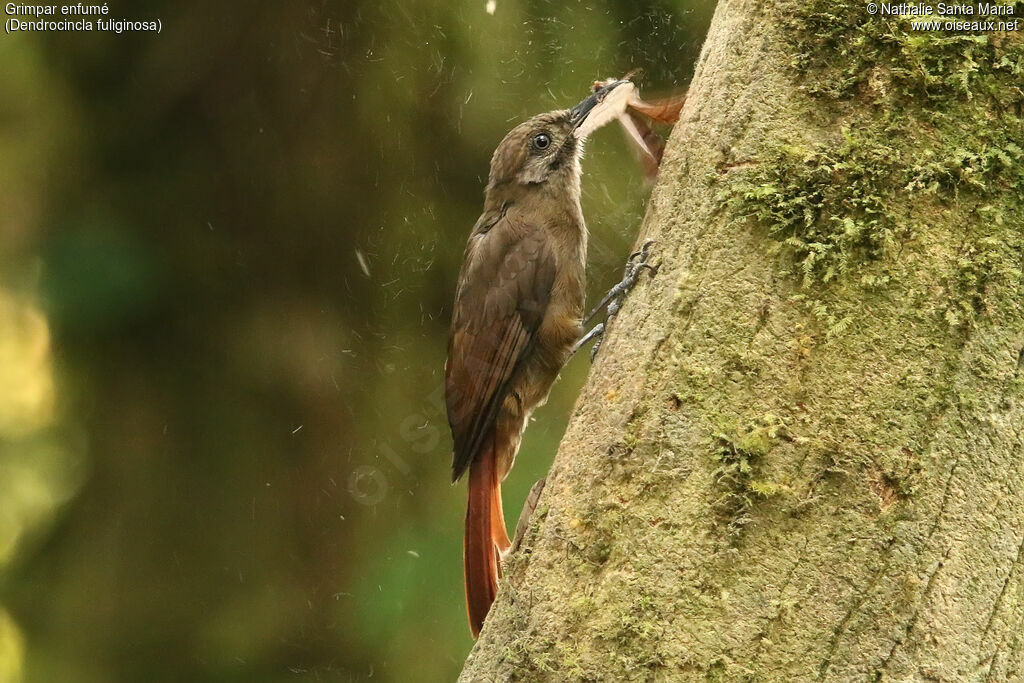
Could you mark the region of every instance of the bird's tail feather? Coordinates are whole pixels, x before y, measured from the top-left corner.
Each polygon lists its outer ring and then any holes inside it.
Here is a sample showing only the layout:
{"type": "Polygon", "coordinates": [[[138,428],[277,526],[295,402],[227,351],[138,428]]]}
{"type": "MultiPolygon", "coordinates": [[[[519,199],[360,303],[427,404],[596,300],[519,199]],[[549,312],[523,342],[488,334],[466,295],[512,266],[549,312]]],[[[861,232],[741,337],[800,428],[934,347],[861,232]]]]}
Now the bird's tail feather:
{"type": "Polygon", "coordinates": [[[471,465],[468,480],[468,500],[465,524],[464,547],[464,575],[468,616],[473,637],[477,637],[496,595],[500,570],[499,553],[507,550],[511,545],[504,522],[501,499],[500,478],[497,468],[495,452],[492,439],[492,445],[483,450],[471,465]]]}

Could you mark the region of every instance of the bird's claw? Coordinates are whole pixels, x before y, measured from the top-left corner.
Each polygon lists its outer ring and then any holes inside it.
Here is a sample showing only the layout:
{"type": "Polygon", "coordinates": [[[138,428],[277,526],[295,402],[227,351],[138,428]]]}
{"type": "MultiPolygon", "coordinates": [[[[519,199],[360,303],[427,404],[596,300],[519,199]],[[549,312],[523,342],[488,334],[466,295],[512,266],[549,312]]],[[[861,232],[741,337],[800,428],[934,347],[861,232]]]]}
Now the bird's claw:
{"type": "Polygon", "coordinates": [[[585,344],[592,340],[596,340],[590,354],[591,362],[595,358],[603,340],[603,335],[608,322],[617,315],[625,297],[637,284],[640,274],[645,269],[649,270],[652,275],[657,274],[658,268],[647,263],[651,246],[656,242],[652,239],[647,239],[638,251],[631,254],[627,260],[621,281],[613,287],[609,291],[594,310],[587,317],[587,321],[591,320],[603,307],[606,311],[605,322],[598,324],[588,332],[577,342],[572,351],[574,353],[585,344]]]}
{"type": "Polygon", "coordinates": [[[614,317],[620,309],[625,296],[636,285],[640,274],[645,268],[651,271],[652,275],[657,273],[658,268],[647,263],[650,248],[654,243],[654,239],[647,239],[639,250],[631,254],[627,260],[621,281],[611,289],[606,297],[608,301],[606,320],[614,317]]]}
{"type": "Polygon", "coordinates": [[[591,348],[590,357],[591,364],[595,360],[597,353],[603,342],[604,333],[605,327],[605,323],[601,323],[593,329],[599,330],[598,334],[594,335],[596,340],[591,348]]]}
{"type": "Polygon", "coordinates": [[[582,336],[574,345],[571,351],[571,355],[575,354],[585,345],[592,340],[596,339],[597,341],[591,352],[591,361],[593,361],[597,349],[600,345],[603,335],[605,327],[605,323],[601,322],[582,336]]]}

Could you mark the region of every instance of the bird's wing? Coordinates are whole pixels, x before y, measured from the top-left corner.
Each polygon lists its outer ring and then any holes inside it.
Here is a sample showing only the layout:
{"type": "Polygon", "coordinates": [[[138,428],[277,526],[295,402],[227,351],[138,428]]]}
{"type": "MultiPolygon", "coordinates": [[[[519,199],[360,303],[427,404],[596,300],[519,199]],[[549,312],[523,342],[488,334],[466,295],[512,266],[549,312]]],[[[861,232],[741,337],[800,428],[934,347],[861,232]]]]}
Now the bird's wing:
{"type": "Polygon", "coordinates": [[[510,389],[511,380],[522,360],[530,351],[548,306],[555,274],[555,262],[543,230],[510,223],[511,219],[503,214],[491,227],[475,231],[467,248],[454,308],[446,368],[446,406],[454,439],[453,480],[457,480],[469,467],[495,422],[498,412],[510,389]]]}

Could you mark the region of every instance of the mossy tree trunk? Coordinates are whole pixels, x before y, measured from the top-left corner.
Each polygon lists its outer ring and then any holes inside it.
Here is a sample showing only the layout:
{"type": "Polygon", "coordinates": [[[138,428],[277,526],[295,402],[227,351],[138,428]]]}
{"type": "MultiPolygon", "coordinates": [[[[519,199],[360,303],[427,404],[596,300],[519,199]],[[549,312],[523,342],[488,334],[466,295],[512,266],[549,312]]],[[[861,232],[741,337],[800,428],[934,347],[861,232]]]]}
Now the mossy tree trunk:
{"type": "Polygon", "coordinates": [[[642,235],[655,239],[660,272],[633,292],[606,339],[570,423],[521,551],[510,557],[502,590],[462,676],[466,680],[1021,680],[1024,676],[1024,292],[1022,285],[1024,156],[1022,32],[967,34],[915,31],[910,18],[870,17],[863,2],[721,0],[681,119],[672,136],[642,235]]]}

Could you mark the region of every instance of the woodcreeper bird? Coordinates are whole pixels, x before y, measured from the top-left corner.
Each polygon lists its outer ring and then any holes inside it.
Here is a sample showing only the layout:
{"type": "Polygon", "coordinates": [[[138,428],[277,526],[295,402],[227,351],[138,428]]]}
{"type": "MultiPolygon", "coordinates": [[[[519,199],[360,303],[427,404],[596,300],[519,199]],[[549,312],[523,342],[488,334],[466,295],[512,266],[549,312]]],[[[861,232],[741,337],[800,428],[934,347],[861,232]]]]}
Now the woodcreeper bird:
{"type": "Polygon", "coordinates": [[[532,411],[545,401],[553,383],[581,337],[584,310],[587,233],[580,203],[582,141],[589,129],[581,124],[621,81],[605,85],[572,109],[539,114],[510,130],[492,155],[483,212],[471,232],[465,252],[453,310],[445,372],[446,406],[454,441],[453,482],[468,471],[468,496],[464,541],[464,572],[468,616],[474,638],[478,635],[497,592],[501,555],[511,547],[502,511],[501,484],[515,460],[524,427],[532,411]]]}

